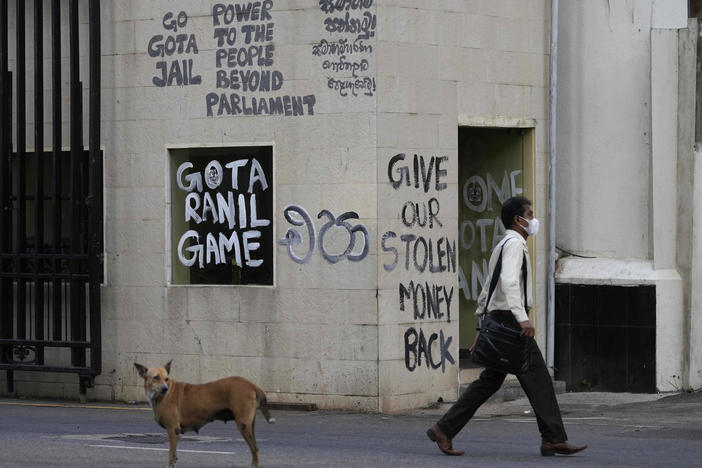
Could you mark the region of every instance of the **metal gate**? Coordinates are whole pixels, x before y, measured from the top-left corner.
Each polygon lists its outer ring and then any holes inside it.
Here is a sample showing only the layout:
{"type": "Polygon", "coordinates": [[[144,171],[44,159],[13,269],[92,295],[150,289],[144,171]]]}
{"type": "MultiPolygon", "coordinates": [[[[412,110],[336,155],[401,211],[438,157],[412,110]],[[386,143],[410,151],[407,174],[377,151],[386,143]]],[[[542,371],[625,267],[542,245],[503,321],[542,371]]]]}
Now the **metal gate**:
{"type": "Polygon", "coordinates": [[[79,76],[79,42],[79,10],[77,0],[15,1],[15,39],[8,36],[8,0],[0,0],[0,369],[6,370],[8,392],[14,392],[14,371],[70,372],[78,374],[81,396],[101,371],[100,286],[103,274],[103,236],[102,157],[100,149],[100,0],[89,0],[89,146],[86,152],[83,143],[83,88],[79,76]],[[62,147],[61,6],[68,6],[70,106],[70,151],[62,147]],[[45,26],[51,45],[51,114],[45,121],[52,126],[50,149],[45,149],[44,130],[44,34],[44,5],[51,10],[51,24],[45,26]],[[32,48],[34,69],[33,74],[33,145],[27,146],[26,96],[26,58],[26,26],[33,26],[32,48]],[[14,46],[14,71],[8,68],[8,53],[11,42],[14,46]],[[16,139],[13,146],[13,100],[15,107],[16,139]],[[32,12],[31,24],[25,18],[28,8],[32,12]]]}

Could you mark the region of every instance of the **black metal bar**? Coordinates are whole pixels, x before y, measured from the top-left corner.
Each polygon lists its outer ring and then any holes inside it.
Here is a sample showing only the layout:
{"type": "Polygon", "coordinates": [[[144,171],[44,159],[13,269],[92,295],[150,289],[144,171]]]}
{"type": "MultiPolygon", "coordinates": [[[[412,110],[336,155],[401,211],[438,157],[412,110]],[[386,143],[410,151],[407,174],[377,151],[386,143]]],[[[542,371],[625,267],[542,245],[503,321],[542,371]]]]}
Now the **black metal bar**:
{"type": "Polygon", "coordinates": [[[61,347],[86,348],[91,346],[91,342],[85,341],[67,341],[45,340],[36,340],[14,339],[0,339],[0,344],[9,345],[43,346],[48,347],[61,347]]]}
{"type": "MultiPolygon", "coordinates": [[[[8,5],[7,0],[0,0],[0,150],[0,252],[10,252],[11,220],[11,215],[9,203],[10,185],[10,168],[9,164],[10,152],[11,113],[8,102],[12,98],[7,86],[8,72],[8,5]]],[[[13,312],[12,308],[13,300],[12,281],[3,279],[0,282],[0,337],[9,338],[13,336],[13,312]]],[[[5,361],[6,352],[4,346],[0,351],[0,361],[5,361]]],[[[12,374],[8,371],[7,376],[9,390],[12,374]]],[[[4,269],[6,262],[0,260],[0,269],[4,269]]]]}
{"type": "Polygon", "coordinates": [[[89,280],[89,274],[85,273],[67,273],[63,274],[59,273],[41,273],[37,274],[33,272],[29,273],[16,272],[12,271],[10,272],[0,272],[0,277],[5,278],[20,278],[30,280],[38,277],[42,280],[51,280],[56,278],[68,280],[73,280],[79,282],[84,282],[89,280]]]}
{"type": "Polygon", "coordinates": [[[51,260],[55,259],[64,260],[88,260],[88,254],[78,254],[74,255],[70,254],[38,253],[40,254],[28,253],[0,253],[0,258],[8,258],[12,259],[16,258],[25,259],[31,259],[38,258],[44,260],[51,260]]]}
{"type": "Polygon", "coordinates": [[[97,375],[93,369],[88,367],[79,367],[57,366],[34,365],[10,364],[0,364],[0,370],[37,371],[67,373],[74,373],[90,375],[97,375]]]}
{"type": "MultiPolygon", "coordinates": [[[[16,3],[16,84],[17,92],[16,96],[17,108],[17,144],[16,157],[18,174],[17,191],[17,218],[15,251],[19,253],[25,252],[26,248],[26,84],[25,49],[26,45],[25,20],[25,4],[21,2],[16,3]]],[[[22,280],[17,280],[17,337],[26,338],[26,295],[25,290],[26,282],[22,280]]],[[[21,259],[17,259],[17,267],[20,271],[23,267],[21,259]]]]}
{"type": "MultiPolygon", "coordinates": [[[[43,181],[44,171],[44,93],[43,80],[44,76],[43,69],[44,62],[43,49],[43,0],[34,0],[34,93],[35,145],[35,199],[34,203],[35,213],[35,254],[43,251],[44,225],[43,181]]],[[[44,336],[44,283],[37,275],[34,286],[34,312],[35,338],[41,340],[44,336]]],[[[43,364],[43,349],[37,348],[37,361],[43,364]]],[[[41,269],[41,262],[37,257],[35,267],[37,274],[41,269]]]]}
{"type": "Polygon", "coordinates": [[[101,73],[101,47],[100,0],[90,0],[89,9],[89,51],[90,59],[89,82],[90,89],[89,108],[89,157],[90,161],[89,210],[89,221],[88,226],[89,238],[89,272],[90,276],[89,293],[90,321],[91,365],[97,374],[101,373],[101,316],[100,287],[102,275],[102,265],[103,245],[102,238],[103,210],[102,157],[100,149],[101,91],[100,77],[101,73]]]}
{"type": "MultiPolygon", "coordinates": [[[[12,189],[11,159],[12,147],[11,134],[12,98],[12,77],[10,72],[6,72],[4,81],[5,111],[5,115],[8,116],[4,136],[6,143],[6,157],[4,161],[0,161],[5,167],[5,192],[6,194],[4,208],[5,206],[6,235],[5,239],[7,251],[11,250],[12,244],[12,238],[11,234],[12,230],[11,223],[12,219],[11,206],[9,199],[12,189]]],[[[5,288],[8,293],[4,296],[10,300],[9,307],[6,307],[6,312],[9,318],[9,323],[8,332],[11,337],[13,333],[13,309],[14,295],[12,280],[6,281],[0,278],[0,289],[5,288]]],[[[6,374],[7,389],[9,393],[14,393],[14,372],[9,370],[6,374]]],[[[0,351],[4,353],[8,350],[4,347],[0,351]]],[[[0,261],[0,268],[4,267],[0,261]]]]}
{"type": "MultiPolygon", "coordinates": [[[[70,105],[70,184],[71,190],[70,213],[70,253],[75,254],[80,253],[80,217],[81,211],[80,188],[80,161],[82,157],[82,88],[79,79],[79,42],[78,19],[78,5],[77,0],[69,0],[69,35],[70,105]]],[[[85,311],[80,298],[84,296],[84,283],[72,277],[70,283],[70,340],[83,340],[83,335],[85,311]]],[[[71,362],[73,366],[80,367],[85,366],[85,351],[73,349],[71,362]]],[[[70,261],[70,271],[72,275],[76,270],[75,262],[70,261]]]]}
{"type": "MultiPolygon", "coordinates": [[[[53,250],[56,254],[61,252],[62,217],[61,176],[62,145],[61,88],[61,37],[60,14],[60,0],[52,0],[52,7],[52,125],[52,138],[53,148],[52,152],[53,164],[53,250]]],[[[55,279],[52,284],[52,336],[54,340],[61,340],[62,334],[61,280],[55,279]]],[[[53,264],[54,271],[58,271],[60,266],[59,260],[55,260],[53,264]]]]}
{"type": "MultiPolygon", "coordinates": [[[[5,165],[6,171],[6,196],[5,200],[6,212],[6,218],[8,222],[8,226],[6,226],[6,250],[11,252],[13,243],[12,240],[12,223],[13,219],[12,208],[12,204],[9,200],[12,190],[13,181],[12,180],[12,126],[11,121],[7,122],[6,135],[6,150],[7,156],[5,165]]],[[[4,82],[5,86],[6,106],[6,115],[11,117],[13,113],[12,108],[12,73],[8,71],[5,74],[6,78],[4,82]]],[[[8,308],[11,316],[13,313],[13,304],[16,300],[13,296],[15,293],[14,288],[12,283],[7,285],[11,302],[8,308]]],[[[10,327],[10,334],[14,333],[10,327]]]]}
{"type": "Polygon", "coordinates": [[[695,130],[695,141],[698,142],[702,141],[702,19],[697,19],[698,30],[697,45],[696,68],[696,107],[695,130]]]}
{"type": "MultiPolygon", "coordinates": [[[[25,201],[34,201],[35,197],[31,194],[26,194],[24,198],[25,201]]],[[[49,200],[53,201],[53,194],[49,196],[45,194],[43,198],[45,202],[46,201],[49,200]]],[[[61,195],[60,200],[65,201],[71,200],[69,196],[61,195]]],[[[10,201],[14,201],[19,200],[18,196],[14,195],[11,195],[9,199],[10,201]]]]}

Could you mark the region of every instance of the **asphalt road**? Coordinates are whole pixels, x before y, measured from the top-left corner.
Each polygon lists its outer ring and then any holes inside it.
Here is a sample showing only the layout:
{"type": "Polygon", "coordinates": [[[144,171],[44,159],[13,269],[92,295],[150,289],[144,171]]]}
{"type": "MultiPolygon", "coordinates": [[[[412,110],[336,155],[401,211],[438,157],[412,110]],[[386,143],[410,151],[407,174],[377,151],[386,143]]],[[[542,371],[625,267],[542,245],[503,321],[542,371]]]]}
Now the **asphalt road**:
{"type": "MultiPolygon", "coordinates": [[[[256,428],[262,467],[440,467],[575,466],[580,467],[653,466],[702,466],[702,400],[682,400],[639,403],[603,408],[564,408],[566,426],[571,442],[591,445],[586,451],[571,457],[541,457],[539,451],[540,439],[534,418],[520,409],[500,416],[477,417],[454,439],[454,446],[467,451],[463,457],[448,457],[441,454],[423,433],[442,411],[419,411],[405,415],[386,415],[351,413],[274,411],[277,423],[269,426],[260,414],[256,428]]],[[[162,467],[166,465],[168,444],[164,432],[153,420],[151,410],[141,406],[65,403],[42,403],[8,399],[0,401],[0,463],[1,467],[162,467]]],[[[179,447],[178,468],[250,466],[250,454],[234,425],[215,422],[202,429],[199,434],[189,433],[182,437],[179,447]]]]}

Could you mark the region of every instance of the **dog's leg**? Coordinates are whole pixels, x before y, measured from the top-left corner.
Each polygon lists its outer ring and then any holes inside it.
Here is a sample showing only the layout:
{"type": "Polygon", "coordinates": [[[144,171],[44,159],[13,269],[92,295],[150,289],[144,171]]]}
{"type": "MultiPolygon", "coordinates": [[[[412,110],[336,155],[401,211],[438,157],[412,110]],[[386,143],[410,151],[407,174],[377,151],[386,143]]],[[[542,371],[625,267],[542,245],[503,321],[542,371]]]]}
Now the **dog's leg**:
{"type": "MultiPolygon", "coordinates": [[[[258,453],[258,449],[256,441],[253,432],[253,418],[246,418],[248,422],[238,422],[237,420],[237,425],[244,439],[248,444],[252,454],[252,462],[251,466],[254,468],[259,468],[258,453]]],[[[254,415],[255,418],[255,412],[254,415]]]]}
{"type": "Polygon", "coordinates": [[[169,461],[168,468],[173,468],[177,459],[176,452],[179,437],[174,428],[168,428],[169,446],[169,461]]]}

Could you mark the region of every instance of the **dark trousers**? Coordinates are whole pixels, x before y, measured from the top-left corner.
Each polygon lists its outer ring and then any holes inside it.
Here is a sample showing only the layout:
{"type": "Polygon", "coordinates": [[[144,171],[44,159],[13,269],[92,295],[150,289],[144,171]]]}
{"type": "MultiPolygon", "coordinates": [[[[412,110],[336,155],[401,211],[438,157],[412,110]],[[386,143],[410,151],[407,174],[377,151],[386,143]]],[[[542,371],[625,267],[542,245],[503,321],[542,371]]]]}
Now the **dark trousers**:
{"type": "MultiPolygon", "coordinates": [[[[534,339],[529,337],[528,345],[531,356],[530,369],[525,373],[517,377],[530,402],[536,416],[538,426],[543,442],[559,443],[567,441],[567,436],[564,428],[558,403],[555,394],[552,381],[541,353],[534,339]]],[[[485,369],[477,380],[470,385],[457,401],[437,423],[440,429],[450,438],[454,438],[471,418],[480,406],[500,388],[506,376],[505,373],[489,369],[485,369]]],[[[492,316],[497,320],[507,325],[508,318],[502,319],[492,316]]],[[[512,319],[510,326],[518,325],[516,320],[512,319]]]]}

